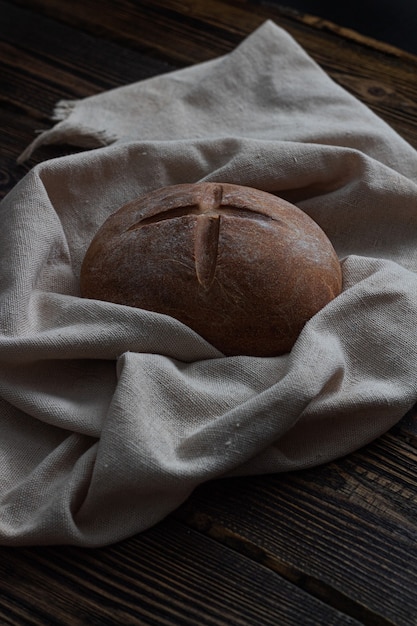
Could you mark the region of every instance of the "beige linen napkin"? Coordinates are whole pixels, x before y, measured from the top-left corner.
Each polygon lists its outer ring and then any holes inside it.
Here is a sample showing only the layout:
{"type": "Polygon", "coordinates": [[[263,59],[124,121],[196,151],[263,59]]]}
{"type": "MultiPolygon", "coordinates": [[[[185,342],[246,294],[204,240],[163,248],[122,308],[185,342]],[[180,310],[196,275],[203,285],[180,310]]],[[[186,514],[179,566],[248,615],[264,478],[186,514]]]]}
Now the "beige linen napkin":
{"type": "Polygon", "coordinates": [[[95,546],[116,541],[150,527],[184,501],[198,484],[217,477],[293,470],[323,463],[352,451],[382,434],[404,415],[417,399],[417,153],[378,117],[333,82],[283,30],[267,21],[228,56],[75,102],[58,104],[58,124],[38,137],[22,158],[42,143],[68,142],[97,149],[41,163],[30,171],[1,204],[0,341],[0,543],[12,545],[62,543],[95,546]],[[344,292],[306,325],[291,353],[277,358],[225,357],[177,320],[155,313],[79,298],[79,269],[89,242],[104,219],[126,201],[163,185],[206,180],[250,185],[286,197],[312,216],[330,237],[343,263],[344,292]]]}

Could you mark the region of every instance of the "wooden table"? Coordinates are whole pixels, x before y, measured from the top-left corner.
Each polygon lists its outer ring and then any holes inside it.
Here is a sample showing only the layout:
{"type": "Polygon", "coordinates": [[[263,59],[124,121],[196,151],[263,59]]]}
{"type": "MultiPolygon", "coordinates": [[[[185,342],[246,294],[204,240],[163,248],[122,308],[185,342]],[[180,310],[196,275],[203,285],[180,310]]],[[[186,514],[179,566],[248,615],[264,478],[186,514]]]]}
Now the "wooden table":
{"type": "MultiPolygon", "coordinates": [[[[0,548],[0,623],[48,625],[239,625],[417,625],[417,413],[414,409],[392,431],[357,453],[322,467],[290,474],[219,481],[200,487],[180,510],[147,532],[110,547],[89,550],[72,547],[0,548]]],[[[57,99],[78,98],[227,53],[268,17],[287,29],[331,76],[393,126],[409,142],[417,148],[417,57],[314,18],[244,0],[0,0],[1,194],[5,194],[35,162],[74,151],[68,147],[43,147],[25,166],[18,166],[15,159],[32,139],[36,130],[50,127],[49,116],[57,99]]]]}

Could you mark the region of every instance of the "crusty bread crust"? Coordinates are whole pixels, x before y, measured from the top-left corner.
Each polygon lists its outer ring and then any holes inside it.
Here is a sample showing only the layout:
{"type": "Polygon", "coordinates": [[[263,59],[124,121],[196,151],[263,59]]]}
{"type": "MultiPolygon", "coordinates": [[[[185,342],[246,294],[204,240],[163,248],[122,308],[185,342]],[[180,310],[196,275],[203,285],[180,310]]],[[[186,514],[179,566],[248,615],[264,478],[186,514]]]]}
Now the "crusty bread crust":
{"type": "Polygon", "coordinates": [[[226,355],[276,356],[290,351],[305,323],[342,291],[342,277],[340,264],[332,245],[322,229],[306,214],[295,206],[276,196],[253,188],[225,183],[178,184],[157,190],[125,205],[108,218],[94,238],[86,254],[81,271],[81,296],[154,311],[172,316],[190,327],[226,355]]]}

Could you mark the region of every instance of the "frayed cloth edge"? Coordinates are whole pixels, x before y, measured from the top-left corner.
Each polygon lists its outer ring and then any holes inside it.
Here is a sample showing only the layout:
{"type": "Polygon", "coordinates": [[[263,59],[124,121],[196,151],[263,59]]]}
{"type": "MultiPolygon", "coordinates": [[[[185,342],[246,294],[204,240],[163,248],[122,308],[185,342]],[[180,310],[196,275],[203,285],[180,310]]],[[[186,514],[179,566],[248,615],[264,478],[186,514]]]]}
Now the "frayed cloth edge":
{"type": "Polygon", "coordinates": [[[99,130],[84,126],[80,126],[69,121],[69,118],[74,111],[80,100],[60,100],[55,106],[50,120],[57,122],[52,128],[46,130],[40,131],[36,138],[33,140],[17,158],[17,163],[21,164],[30,158],[35,150],[44,145],[58,143],[62,143],[88,149],[103,147],[111,144],[118,140],[117,136],[112,134],[105,130],[99,130]]]}
{"type": "Polygon", "coordinates": [[[79,101],[80,100],[61,100],[56,103],[51,116],[51,120],[57,122],[62,121],[68,118],[74,110],[79,101]]]}

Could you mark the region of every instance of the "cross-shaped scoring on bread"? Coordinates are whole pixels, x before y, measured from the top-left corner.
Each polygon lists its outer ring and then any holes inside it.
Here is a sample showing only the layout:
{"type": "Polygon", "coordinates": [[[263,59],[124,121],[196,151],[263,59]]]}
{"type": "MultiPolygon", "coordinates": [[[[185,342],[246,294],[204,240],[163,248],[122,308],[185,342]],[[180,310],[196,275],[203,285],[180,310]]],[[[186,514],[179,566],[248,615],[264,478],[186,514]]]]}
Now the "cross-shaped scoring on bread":
{"type": "Polygon", "coordinates": [[[340,264],[332,245],[322,229],[306,214],[295,206],[272,194],[248,187],[226,183],[197,183],[175,185],[158,189],[125,205],[108,218],[94,238],[86,254],[81,271],[81,293],[85,297],[109,301],[169,315],[189,326],[226,355],[276,356],[290,350],[306,322],[341,292],[342,280],[340,264]]]}

